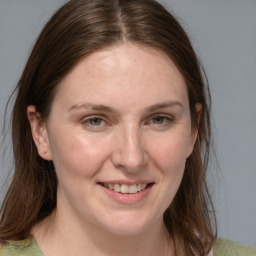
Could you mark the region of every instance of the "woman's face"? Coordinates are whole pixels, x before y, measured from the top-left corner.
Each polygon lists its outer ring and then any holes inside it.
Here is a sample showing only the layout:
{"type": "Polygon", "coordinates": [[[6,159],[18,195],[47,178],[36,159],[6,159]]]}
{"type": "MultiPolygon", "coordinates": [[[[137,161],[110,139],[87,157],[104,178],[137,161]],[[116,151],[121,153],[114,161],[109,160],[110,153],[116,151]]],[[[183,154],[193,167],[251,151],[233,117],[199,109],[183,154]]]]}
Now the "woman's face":
{"type": "MultiPolygon", "coordinates": [[[[44,159],[53,159],[58,179],[58,198],[57,212],[72,222],[78,221],[82,225],[89,225],[116,234],[136,234],[161,223],[163,214],[172,201],[180,185],[183,175],[186,158],[191,154],[196,136],[196,130],[192,129],[187,91],[183,77],[170,59],[162,53],[152,49],[131,44],[124,44],[100,50],[81,60],[60,84],[46,127],[42,127],[41,132],[42,139],[37,144],[39,152],[46,148],[47,153],[41,154],[44,159]]],[[[197,113],[201,112],[197,105],[197,113]]]]}

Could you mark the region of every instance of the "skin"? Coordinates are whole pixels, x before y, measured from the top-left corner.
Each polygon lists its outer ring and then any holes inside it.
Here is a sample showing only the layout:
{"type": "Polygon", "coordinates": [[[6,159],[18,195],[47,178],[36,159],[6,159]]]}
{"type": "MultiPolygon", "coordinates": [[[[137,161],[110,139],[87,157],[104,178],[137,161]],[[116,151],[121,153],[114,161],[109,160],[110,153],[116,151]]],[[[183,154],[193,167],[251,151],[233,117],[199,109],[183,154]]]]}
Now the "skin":
{"type": "MultiPolygon", "coordinates": [[[[185,81],[173,62],[165,54],[149,48],[126,43],[107,48],[92,54],[79,62],[60,84],[47,123],[42,122],[34,106],[28,106],[28,116],[31,126],[32,134],[40,156],[45,159],[53,161],[59,181],[56,211],[44,221],[35,227],[32,233],[45,255],[68,255],[72,250],[72,255],[139,255],[175,255],[172,241],[163,223],[163,213],[173,200],[181,182],[187,157],[191,154],[198,130],[191,127],[191,122],[188,98],[185,81]],[[109,182],[118,180],[133,183],[144,179],[153,184],[145,198],[134,203],[120,203],[109,196],[99,182],[109,182]]],[[[195,106],[199,120],[201,104],[195,106]]]]}

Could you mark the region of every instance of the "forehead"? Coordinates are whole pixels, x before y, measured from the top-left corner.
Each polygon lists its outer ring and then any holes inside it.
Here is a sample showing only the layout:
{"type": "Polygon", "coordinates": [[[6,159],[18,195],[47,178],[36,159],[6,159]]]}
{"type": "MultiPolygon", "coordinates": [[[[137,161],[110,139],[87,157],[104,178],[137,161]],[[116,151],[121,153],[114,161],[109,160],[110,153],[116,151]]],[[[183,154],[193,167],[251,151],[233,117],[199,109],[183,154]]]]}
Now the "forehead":
{"type": "Polygon", "coordinates": [[[186,101],[187,97],[186,85],[183,77],[171,59],[164,53],[148,47],[144,47],[127,43],[116,46],[108,47],[96,52],[81,60],[72,70],[60,84],[55,100],[59,100],[68,105],[77,104],[83,104],[89,101],[97,101],[96,104],[103,104],[107,101],[108,104],[118,104],[118,99],[120,104],[127,102],[130,106],[134,104],[138,105],[142,97],[145,104],[149,103],[153,104],[159,101],[179,100],[186,101]]]}

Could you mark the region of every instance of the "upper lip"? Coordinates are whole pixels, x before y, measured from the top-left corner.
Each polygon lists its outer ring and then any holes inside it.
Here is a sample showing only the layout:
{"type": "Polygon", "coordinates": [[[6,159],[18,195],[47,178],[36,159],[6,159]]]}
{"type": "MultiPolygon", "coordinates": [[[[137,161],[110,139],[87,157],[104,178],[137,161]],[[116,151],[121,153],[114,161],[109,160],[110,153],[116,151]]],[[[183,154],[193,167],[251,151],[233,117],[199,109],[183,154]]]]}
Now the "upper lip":
{"type": "Polygon", "coordinates": [[[148,184],[155,183],[151,180],[131,180],[133,181],[129,180],[112,180],[106,181],[108,180],[105,180],[97,182],[99,184],[121,184],[119,185],[124,184],[128,185],[141,184],[148,184]]]}

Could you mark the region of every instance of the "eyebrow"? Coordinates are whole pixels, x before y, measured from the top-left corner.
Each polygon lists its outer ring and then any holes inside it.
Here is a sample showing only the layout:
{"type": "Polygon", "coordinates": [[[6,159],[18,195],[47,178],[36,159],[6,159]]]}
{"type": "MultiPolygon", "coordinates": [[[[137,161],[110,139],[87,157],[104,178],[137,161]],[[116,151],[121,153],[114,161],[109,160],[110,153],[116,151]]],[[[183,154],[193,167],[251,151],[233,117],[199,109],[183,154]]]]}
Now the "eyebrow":
{"type": "Polygon", "coordinates": [[[181,102],[175,101],[167,101],[169,102],[158,103],[148,107],[146,109],[147,112],[153,112],[157,110],[169,108],[174,107],[179,107],[183,109],[184,107],[181,102]]]}
{"type": "Polygon", "coordinates": [[[113,108],[103,105],[94,104],[88,103],[80,105],[77,105],[79,104],[74,105],[68,109],[68,111],[84,109],[89,109],[97,111],[101,111],[113,113],[116,112],[113,108]]]}
{"type": "MultiPolygon", "coordinates": [[[[77,105],[79,104],[74,105],[67,110],[70,111],[84,109],[89,109],[97,111],[101,111],[105,112],[114,113],[119,112],[114,109],[108,106],[103,105],[99,104],[85,103],[87,104],[77,105]]],[[[146,112],[153,112],[162,109],[170,108],[174,107],[178,107],[183,109],[184,107],[181,102],[175,101],[167,101],[169,102],[158,103],[153,105],[146,108],[146,112]]]]}

